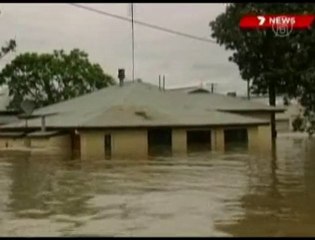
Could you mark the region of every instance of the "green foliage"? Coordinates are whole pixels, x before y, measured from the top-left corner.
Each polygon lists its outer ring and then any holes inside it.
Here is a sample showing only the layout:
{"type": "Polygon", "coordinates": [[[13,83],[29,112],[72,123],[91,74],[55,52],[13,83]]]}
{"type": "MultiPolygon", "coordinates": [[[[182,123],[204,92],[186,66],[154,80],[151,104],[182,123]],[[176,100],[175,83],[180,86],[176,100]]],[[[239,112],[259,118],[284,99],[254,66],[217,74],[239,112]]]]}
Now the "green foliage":
{"type": "Polygon", "coordinates": [[[56,50],[51,54],[24,53],[16,57],[11,63],[6,65],[0,73],[0,84],[7,84],[9,89],[9,94],[12,98],[9,105],[8,109],[20,109],[20,105],[23,100],[28,99],[35,101],[36,107],[41,107],[78,96],[83,94],[88,93],[107,86],[115,84],[113,77],[105,74],[99,64],[93,64],[89,62],[87,53],[74,48],[68,55],[62,50],[56,50]]]}
{"type": "Polygon", "coordinates": [[[299,131],[303,132],[302,131],[304,130],[303,125],[303,118],[302,118],[299,116],[295,118],[292,123],[293,130],[294,132],[299,131]]]}
{"type": "Polygon", "coordinates": [[[283,99],[283,103],[285,106],[289,106],[290,105],[290,101],[288,97],[286,95],[283,99]]]}
{"type": "Polygon", "coordinates": [[[16,41],[12,39],[10,40],[2,47],[1,46],[0,53],[0,59],[1,59],[10,52],[15,50],[16,46],[16,41]]]}
{"type": "Polygon", "coordinates": [[[240,19],[247,14],[313,14],[315,11],[315,4],[308,3],[232,3],[226,7],[226,11],[209,24],[213,32],[212,35],[220,45],[224,45],[226,50],[231,50],[232,54],[229,60],[237,64],[241,75],[243,79],[251,81],[251,92],[255,94],[265,94],[270,91],[270,85],[277,94],[286,94],[289,98],[298,97],[302,104],[309,111],[315,104],[315,73],[314,69],[315,61],[315,29],[293,31],[289,37],[281,38],[275,36],[272,30],[243,30],[239,28],[240,19]]]}

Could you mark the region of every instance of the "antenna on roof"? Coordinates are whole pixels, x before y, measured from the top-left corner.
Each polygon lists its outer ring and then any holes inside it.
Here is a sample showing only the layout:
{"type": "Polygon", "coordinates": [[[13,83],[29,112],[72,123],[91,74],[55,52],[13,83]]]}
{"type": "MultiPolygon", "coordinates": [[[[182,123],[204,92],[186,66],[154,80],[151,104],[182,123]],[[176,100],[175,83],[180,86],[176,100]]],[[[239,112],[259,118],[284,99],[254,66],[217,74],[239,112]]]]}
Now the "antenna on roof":
{"type": "Polygon", "coordinates": [[[159,75],[159,90],[161,90],[161,75],[159,75]]]}
{"type": "Polygon", "coordinates": [[[165,91],[165,75],[163,75],[163,91],[165,91]]]}

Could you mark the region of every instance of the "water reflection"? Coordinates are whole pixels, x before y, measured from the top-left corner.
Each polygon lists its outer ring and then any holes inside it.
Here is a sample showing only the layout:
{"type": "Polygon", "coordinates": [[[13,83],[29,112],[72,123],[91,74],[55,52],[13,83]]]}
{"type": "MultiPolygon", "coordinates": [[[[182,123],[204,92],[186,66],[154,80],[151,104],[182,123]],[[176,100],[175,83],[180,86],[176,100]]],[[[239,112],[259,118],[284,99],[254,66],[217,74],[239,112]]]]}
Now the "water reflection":
{"type": "MultiPolygon", "coordinates": [[[[231,224],[218,223],[220,229],[235,236],[315,236],[314,226],[315,222],[315,207],[313,203],[315,199],[315,189],[314,185],[315,169],[313,157],[315,146],[314,141],[309,141],[305,139],[280,139],[278,146],[277,153],[273,152],[270,159],[270,168],[260,168],[249,175],[249,188],[247,193],[240,200],[245,213],[244,217],[231,224]]],[[[257,161],[269,161],[265,159],[258,159],[254,164],[261,164],[257,161]]]]}
{"type": "Polygon", "coordinates": [[[0,213],[2,217],[0,221],[0,236],[227,236],[279,236],[314,235],[315,211],[313,204],[315,197],[315,164],[312,160],[315,152],[314,142],[305,139],[279,138],[276,153],[249,154],[243,151],[229,151],[224,154],[205,152],[190,153],[188,157],[158,157],[133,161],[119,159],[92,161],[83,161],[64,159],[59,156],[37,156],[21,155],[9,158],[3,156],[0,161],[0,213]]]}
{"type": "Polygon", "coordinates": [[[91,196],[89,194],[90,186],[89,175],[82,175],[76,164],[68,164],[62,165],[65,169],[59,169],[60,165],[54,160],[21,158],[17,159],[11,160],[12,168],[11,167],[10,177],[12,180],[11,191],[9,195],[10,202],[7,209],[18,217],[32,218],[39,217],[37,218],[47,217],[54,214],[66,214],[74,216],[78,215],[82,213],[87,213],[88,209],[85,203],[91,196]]]}

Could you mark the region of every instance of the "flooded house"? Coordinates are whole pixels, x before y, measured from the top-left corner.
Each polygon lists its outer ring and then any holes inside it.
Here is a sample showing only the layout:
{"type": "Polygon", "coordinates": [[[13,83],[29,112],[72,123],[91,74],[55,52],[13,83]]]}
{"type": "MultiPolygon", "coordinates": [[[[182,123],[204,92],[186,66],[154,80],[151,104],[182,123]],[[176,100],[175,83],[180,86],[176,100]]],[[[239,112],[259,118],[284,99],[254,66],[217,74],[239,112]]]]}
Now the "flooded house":
{"type": "Polygon", "coordinates": [[[241,146],[249,149],[258,148],[262,146],[268,147],[271,143],[270,116],[272,112],[281,112],[281,109],[228,96],[216,94],[210,94],[200,89],[192,92],[174,91],[167,90],[163,87],[139,81],[125,82],[68,100],[37,109],[32,113],[32,118],[27,120],[23,119],[1,126],[0,130],[0,149],[6,149],[23,148],[28,150],[39,149],[61,153],[70,153],[85,159],[100,159],[126,157],[143,157],[160,154],[173,155],[196,151],[225,151],[234,146],[241,146]],[[18,139],[15,146],[11,140],[18,139]]]}
{"type": "MultiPolygon", "coordinates": [[[[302,105],[295,99],[293,99],[288,102],[290,104],[285,104],[284,101],[283,96],[279,96],[277,97],[276,98],[276,105],[281,107],[285,109],[285,111],[280,113],[276,114],[276,127],[278,132],[288,132],[293,131],[293,124],[294,120],[298,117],[302,117],[303,118],[304,113],[304,109],[302,105]]],[[[268,105],[269,101],[268,96],[251,96],[251,101],[263,103],[268,105]]]]}

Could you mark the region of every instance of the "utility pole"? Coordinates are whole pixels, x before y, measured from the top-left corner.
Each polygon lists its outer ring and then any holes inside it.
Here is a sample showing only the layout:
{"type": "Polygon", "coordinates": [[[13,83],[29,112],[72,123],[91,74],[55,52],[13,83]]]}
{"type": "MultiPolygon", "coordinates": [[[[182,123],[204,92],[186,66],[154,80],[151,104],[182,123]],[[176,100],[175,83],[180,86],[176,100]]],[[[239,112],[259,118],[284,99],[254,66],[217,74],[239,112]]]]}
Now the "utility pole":
{"type": "Polygon", "coordinates": [[[133,3],[131,3],[131,18],[132,22],[131,20],[132,26],[132,80],[134,83],[135,77],[134,79],[135,73],[134,75],[135,70],[134,61],[134,14],[133,3]]]}

